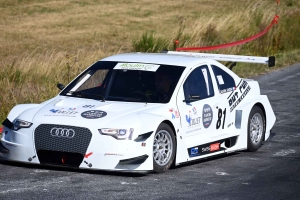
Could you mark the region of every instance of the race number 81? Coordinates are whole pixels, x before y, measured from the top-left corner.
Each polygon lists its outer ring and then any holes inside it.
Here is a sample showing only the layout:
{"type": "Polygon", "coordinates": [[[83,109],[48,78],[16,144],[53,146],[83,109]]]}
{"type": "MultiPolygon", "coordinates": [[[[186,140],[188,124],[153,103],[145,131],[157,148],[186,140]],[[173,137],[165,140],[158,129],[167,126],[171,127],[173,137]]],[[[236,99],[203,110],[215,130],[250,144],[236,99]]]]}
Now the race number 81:
{"type": "Polygon", "coordinates": [[[226,107],[222,113],[222,109],[218,109],[218,118],[216,126],[216,129],[219,129],[222,124],[222,129],[224,129],[224,126],[226,114],[226,107]],[[224,116],[223,119],[223,123],[221,122],[222,118],[222,116],[224,116]]]}

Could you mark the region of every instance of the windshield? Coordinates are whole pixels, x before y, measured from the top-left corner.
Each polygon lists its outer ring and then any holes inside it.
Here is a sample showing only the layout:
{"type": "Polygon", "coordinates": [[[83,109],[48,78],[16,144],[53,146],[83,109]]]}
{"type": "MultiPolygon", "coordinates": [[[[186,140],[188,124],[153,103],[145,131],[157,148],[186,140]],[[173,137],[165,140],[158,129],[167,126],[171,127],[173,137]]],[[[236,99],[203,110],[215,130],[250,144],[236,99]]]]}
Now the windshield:
{"type": "Polygon", "coordinates": [[[77,78],[62,91],[60,95],[101,100],[104,101],[144,102],[159,103],[168,103],[173,93],[179,79],[185,67],[166,65],[139,63],[126,63],[107,61],[98,61],[77,78]]]}

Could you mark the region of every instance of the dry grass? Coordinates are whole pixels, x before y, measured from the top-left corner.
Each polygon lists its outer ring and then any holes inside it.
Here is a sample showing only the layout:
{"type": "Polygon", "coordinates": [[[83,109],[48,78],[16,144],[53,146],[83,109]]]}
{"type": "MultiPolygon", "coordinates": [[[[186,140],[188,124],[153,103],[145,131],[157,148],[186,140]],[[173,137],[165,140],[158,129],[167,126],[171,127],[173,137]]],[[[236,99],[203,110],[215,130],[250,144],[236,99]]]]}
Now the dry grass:
{"type": "MultiPolygon", "coordinates": [[[[144,0],[21,0],[0,0],[0,93],[0,120],[4,119],[11,108],[19,103],[41,102],[59,93],[56,87],[56,82],[66,83],[81,71],[97,60],[106,56],[121,52],[129,52],[134,50],[133,41],[137,40],[147,31],[168,41],[171,49],[174,40],[180,35],[180,45],[193,46],[214,45],[243,39],[264,29],[271,22],[276,10],[276,0],[189,0],[181,1],[167,0],[163,1],[157,0],[148,1],[144,0]]],[[[217,52],[226,53],[245,54],[249,53],[264,56],[275,53],[278,59],[277,68],[300,61],[299,50],[295,46],[300,42],[296,33],[300,27],[300,4],[298,0],[287,0],[278,6],[278,13],[281,17],[280,22],[274,29],[272,33],[253,43],[219,51],[217,52]],[[262,49],[265,55],[261,55],[262,49]],[[291,30],[286,31],[287,27],[291,30]]],[[[233,70],[241,76],[251,76],[269,71],[265,66],[254,66],[240,65],[233,70]]]]}

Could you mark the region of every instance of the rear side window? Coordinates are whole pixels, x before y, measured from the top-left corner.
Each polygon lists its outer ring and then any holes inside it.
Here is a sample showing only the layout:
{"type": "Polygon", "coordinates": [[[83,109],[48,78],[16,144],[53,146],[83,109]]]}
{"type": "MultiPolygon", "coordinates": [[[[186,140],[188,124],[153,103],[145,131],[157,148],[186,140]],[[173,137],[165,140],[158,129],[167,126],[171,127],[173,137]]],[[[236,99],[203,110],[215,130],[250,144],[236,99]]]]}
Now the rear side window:
{"type": "Polygon", "coordinates": [[[236,85],[234,79],[226,72],[220,68],[216,66],[213,65],[211,66],[215,75],[216,80],[218,87],[219,90],[221,94],[224,93],[228,92],[233,91],[236,85]]]}
{"type": "Polygon", "coordinates": [[[183,86],[185,98],[186,100],[190,99],[190,101],[194,101],[203,99],[208,98],[214,96],[214,93],[210,74],[207,66],[203,65],[193,70],[186,80],[183,86]],[[192,98],[195,97],[197,98],[192,98]]]}

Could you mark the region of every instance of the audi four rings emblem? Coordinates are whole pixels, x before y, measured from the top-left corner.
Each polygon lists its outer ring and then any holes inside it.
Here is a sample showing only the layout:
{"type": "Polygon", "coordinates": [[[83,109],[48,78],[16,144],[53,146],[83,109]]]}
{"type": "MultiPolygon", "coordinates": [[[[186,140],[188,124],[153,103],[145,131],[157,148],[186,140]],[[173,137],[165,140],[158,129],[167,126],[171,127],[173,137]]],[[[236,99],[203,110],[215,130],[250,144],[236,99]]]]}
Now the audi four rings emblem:
{"type": "Polygon", "coordinates": [[[75,131],[73,129],[61,128],[53,127],[55,128],[52,128],[50,132],[51,136],[58,137],[73,138],[75,135],[75,131]]]}

